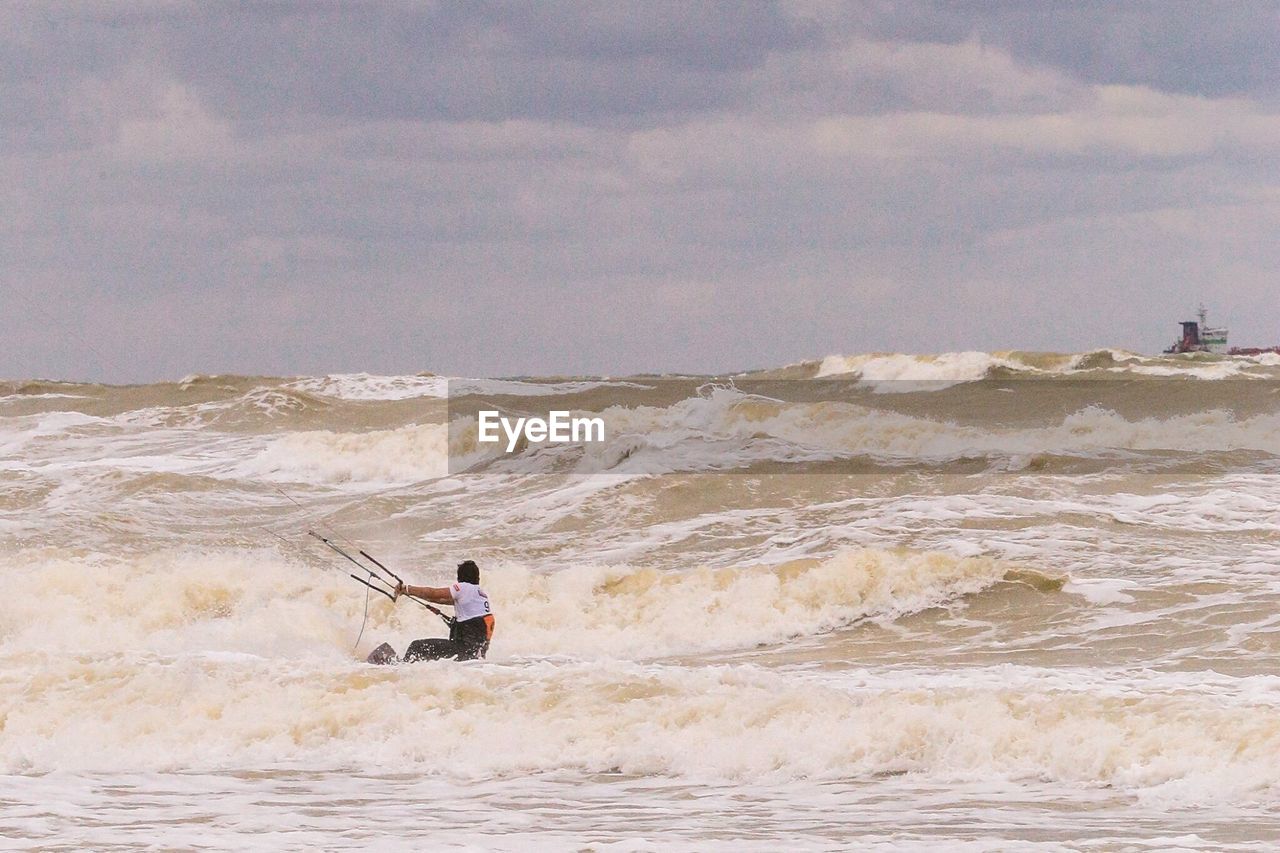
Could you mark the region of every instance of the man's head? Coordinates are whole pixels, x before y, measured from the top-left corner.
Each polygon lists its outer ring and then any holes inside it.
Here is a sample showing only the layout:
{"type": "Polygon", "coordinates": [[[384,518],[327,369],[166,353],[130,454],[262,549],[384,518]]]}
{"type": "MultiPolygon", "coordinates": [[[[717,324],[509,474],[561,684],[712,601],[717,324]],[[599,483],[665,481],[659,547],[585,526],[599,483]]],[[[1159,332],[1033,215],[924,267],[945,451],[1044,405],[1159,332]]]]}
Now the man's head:
{"type": "Polygon", "coordinates": [[[474,584],[479,584],[480,575],[478,566],[473,560],[467,560],[458,564],[457,569],[457,581],[474,584]]]}

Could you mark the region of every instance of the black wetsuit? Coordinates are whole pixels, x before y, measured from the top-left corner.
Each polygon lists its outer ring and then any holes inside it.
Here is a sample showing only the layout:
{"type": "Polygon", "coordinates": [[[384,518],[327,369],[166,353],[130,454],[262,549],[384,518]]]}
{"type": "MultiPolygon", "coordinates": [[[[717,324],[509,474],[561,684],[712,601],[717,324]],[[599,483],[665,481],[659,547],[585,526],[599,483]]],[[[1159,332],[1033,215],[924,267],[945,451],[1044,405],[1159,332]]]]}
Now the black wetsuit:
{"type": "Polygon", "coordinates": [[[435,638],[414,640],[408,647],[403,658],[403,662],[443,659],[472,660],[486,657],[489,645],[488,627],[484,616],[459,622],[455,621],[450,628],[450,635],[448,639],[435,638]]]}
{"type": "Polygon", "coordinates": [[[408,647],[403,658],[398,657],[393,648],[387,643],[382,644],[371,652],[367,659],[369,663],[386,664],[402,662],[408,663],[441,659],[472,660],[486,657],[489,646],[489,616],[481,616],[451,624],[449,638],[430,638],[414,640],[408,647]]]}

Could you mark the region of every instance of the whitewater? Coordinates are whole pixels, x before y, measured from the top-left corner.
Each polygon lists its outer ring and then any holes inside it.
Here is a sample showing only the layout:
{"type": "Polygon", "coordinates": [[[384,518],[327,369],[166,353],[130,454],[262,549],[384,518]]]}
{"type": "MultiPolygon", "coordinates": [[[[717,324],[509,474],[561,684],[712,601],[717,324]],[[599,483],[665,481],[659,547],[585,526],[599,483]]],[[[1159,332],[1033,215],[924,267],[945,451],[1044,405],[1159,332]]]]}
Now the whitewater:
{"type": "Polygon", "coordinates": [[[1272,850],[1280,829],[1280,358],[1090,353],[852,354],[727,376],[442,377],[438,375],[285,377],[204,376],[131,387],[17,378],[0,385],[0,837],[18,849],[951,850],[1272,850]],[[361,661],[375,645],[444,635],[436,616],[367,592],[308,529],[370,552],[415,584],[445,585],[459,560],[477,560],[498,627],[487,660],[376,668],[361,661]],[[506,448],[476,441],[477,407],[523,416],[559,409],[603,419],[605,441],[506,448]]]}

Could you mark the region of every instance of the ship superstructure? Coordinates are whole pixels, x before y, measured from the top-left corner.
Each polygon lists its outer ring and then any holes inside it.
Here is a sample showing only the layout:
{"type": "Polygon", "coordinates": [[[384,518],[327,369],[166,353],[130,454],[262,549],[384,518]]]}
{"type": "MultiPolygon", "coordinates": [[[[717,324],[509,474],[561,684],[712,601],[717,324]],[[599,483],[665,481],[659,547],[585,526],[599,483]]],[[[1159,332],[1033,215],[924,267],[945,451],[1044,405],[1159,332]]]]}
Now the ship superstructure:
{"type": "Polygon", "coordinates": [[[1182,333],[1181,337],[1163,352],[1168,354],[1203,352],[1238,356],[1254,356],[1269,353],[1280,354],[1280,345],[1268,347],[1227,347],[1228,329],[1224,327],[1212,327],[1208,325],[1206,308],[1201,304],[1197,313],[1197,320],[1181,321],[1182,333]]]}
{"type": "Polygon", "coordinates": [[[1198,320],[1181,321],[1182,337],[1163,352],[1170,354],[1196,352],[1205,352],[1221,354],[1230,354],[1227,347],[1228,329],[1224,327],[1213,328],[1208,325],[1206,308],[1202,304],[1197,311],[1198,320]]]}

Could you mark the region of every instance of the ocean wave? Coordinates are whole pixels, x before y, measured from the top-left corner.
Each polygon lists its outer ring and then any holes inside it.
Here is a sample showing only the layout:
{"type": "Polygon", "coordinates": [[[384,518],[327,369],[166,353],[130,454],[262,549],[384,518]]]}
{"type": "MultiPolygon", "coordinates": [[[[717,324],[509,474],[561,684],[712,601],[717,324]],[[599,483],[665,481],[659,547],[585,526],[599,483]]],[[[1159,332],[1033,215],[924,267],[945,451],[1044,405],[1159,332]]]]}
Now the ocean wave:
{"type": "Polygon", "coordinates": [[[830,780],[912,774],[933,782],[975,781],[992,778],[1107,787],[1186,804],[1266,797],[1280,784],[1273,756],[1280,747],[1280,708],[1269,702],[1223,704],[1213,697],[1155,692],[1119,696],[1028,686],[958,688],[882,686],[871,675],[844,689],[807,676],[746,666],[691,668],[614,662],[494,664],[427,664],[388,670],[356,666],[333,668],[223,656],[219,658],[86,660],[66,656],[23,671],[9,666],[0,677],[0,750],[6,772],[235,769],[260,766],[352,768],[482,779],[536,773],[618,773],[712,781],[830,780]]]}
{"type": "Polygon", "coordinates": [[[28,454],[32,444],[105,423],[105,419],[73,411],[56,411],[5,419],[0,426],[0,454],[28,454]]]}
{"type": "Polygon", "coordinates": [[[87,383],[38,379],[27,380],[0,380],[0,398],[11,397],[48,398],[46,399],[79,398],[85,396],[82,392],[100,387],[87,383]]]}
{"type": "Polygon", "coordinates": [[[794,560],[775,565],[691,569],[684,571],[614,567],[571,566],[545,575],[511,567],[490,574],[486,583],[496,601],[503,601],[502,618],[511,635],[500,644],[504,654],[554,654],[640,658],[750,648],[833,631],[866,617],[890,618],[931,607],[987,588],[1003,580],[1011,567],[982,557],[962,558],[938,552],[849,550],[825,559],[794,560]]]}
{"type": "MultiPolygon", "coordinates": [[[[889,618],[935,606],[998,584],[1014,567],[981,557],[962,558],[939,552],[855,550],[820,559],[793,560],[779,564],[674,571],[624,566],[571,565],[546,574],[503,562],[486,565],[485,583],[500,619],[494,657],[562,655],[635,659],[748,648],[831,632],[865,617],[889,618]]],[[[0,652],[238,652],[269,656],[317,655],[345,660],[349,638],[342,635],[362,620],[363,590],[346,576],[348,566],[317,563],[309,567],[283,560],[266,549],[260,552],[226,551],[196,552],[166,550],[126,560],[87,559],[59,551],[24,553],[7,569],[15,592],[0,604],[0,652]]],[[[378,597],[369,611],[368,636],[404,642],[439,628],[432,616],[378,597]]]]}
{"type": "Polygon", "coordinates": [[[544,380],[494,379],[449,377],[426,373],[405,376],[387,375],[358,374],[334,374],[322,377],[310,377],[289,382],[288,387],[320,396],[345,400],[368,401],[398,401],[422,397],[441,398],[471,395],[534,396],[554,396],[580,393],[602,387],[645,387],[636,383],[605,379],[563,380],[544,380]]]}
{"type": "Polygon", "coordinates": [[[409,483],[440,477],[448,473],[449,431],[444,424],[421,424],[386,430],[376,430],[355,433],[324,430],[287,433],[271,440],[268,445],[239,470],[243,476],[333,484],[357,482],[374,486],[409,483]]]}
{"type": "Polygon", "coordinates": [[[830,355],[823,359],[816,374],[817,378],[853,375],[866,383],[884,383],[885,390],[893,390],[896,383],[907,383],[900,387],[904,390],[919,390],[917,383],[937,388],[984,379],[995,366],[1019,369],[1015,362],[1003,354],[970,351],[932,355],[876,353],[848,356],[830,355]]]}
{"type": "Polygon", "coordinates": [[[365,373],[333,374],[321,377],[311,377],[295,380],[289,383],[289,387],[319,396],[348,400],[371,401],[394,401],[425,397],[437,398],[446,396],[448,378],[427,373],[412,375],[376,375],[365,373]]]}
{"type": "MultiPolygon", "coordinates": [[[[982,426],[876,409],[850,402],[787,403],[722,387],[667,407],[612,406],[599,413],[609,440],[584,446],[574,468],[577,473],[658,474],[675,471],[744,469],[761,462],[801,463],[860,458],[891,464],[922,463],[933,465],[965,459],[1024,460],[1013,467],[1035,467],[1034,460],[1056,455],[1067,457],[1133,452],[1220,453],[1243,451],[1277,454],[1280,415],[1264,414],[1238,419],[1232,411],[1216,409],[1162,418],[1129,419],[1109,409],[1090,405],[1043,426],[982,426]]],[[[542,466],[544,457],[532,460],[542,466]]]]}
{"type": "MultiPolygon", "coordinates": [[[[94,476],[112,468],[123,473],[173,472],[230,479],[265,479],[360,489],[412,484],[466,470],[480,473],[651,476],[675,472],[764,470],[781,465],[807,466],[814,470],[885,470],[908,465],[984,467],[994,472],[1081,472],[1074,459],[1118,465],[1181,463],[1185,454],[1280,454],[1280,415],[1265,412],[1244,417],[1225,407],[1165,416],[1127,417],[1100,405],[1087,405],[1063,416],[1053,411],[1059,402],[1047,401],[1042,415],[1011,409],[1023,422],[959,420],[849,401],[788,402],[717,385],[665,407],[617,403],[598,411],[574,410],[572,414],[602,418],[606,441],[564,446],[520,444],[510,456],[501,444],[479,444],[474,418],[461,418],[445,427],[445,410],[420,412],[427,421],[371,429],[358,413],[333,412],[334,404],[297,390],[260,389],[209,409],[207,404],[181,410],[148,407],[106,418],[74,412],[53,412],[5,419],[0,425],[0,457],[10,457],[17,469],[56,472],[62,479],[81,469],[94,476]],[[316,428],[335,421],[349,428],[316,428]]],[[[1222,463],[1252,465],[1255,460],[1222,457],[1222,463]]],[[[382,416],[382,420],[403,422],[406,412],[382,416]]]]}
{"type": "Polygon", "coordinates": [[[851,377],[880,392],[912,392],[944,389],[955,385],[997,378],[1079,378],[1123,376],[1137,378],[1180,378],[1206,380],[1277,378],[1276,371],[1268,369],[1280,366],[1280,356],[1265,353],[1257,356],[1234,356],[1203,354],[1147,355],[1120,349],[1106,348],[1077,354],[1017,351],[970,351],[935,354],[873,353],[850,355],[829,355],[817,363],[812,373],[813,378],[851,377]]]}

